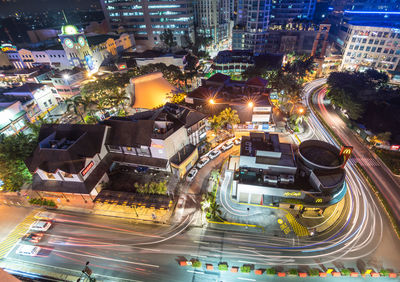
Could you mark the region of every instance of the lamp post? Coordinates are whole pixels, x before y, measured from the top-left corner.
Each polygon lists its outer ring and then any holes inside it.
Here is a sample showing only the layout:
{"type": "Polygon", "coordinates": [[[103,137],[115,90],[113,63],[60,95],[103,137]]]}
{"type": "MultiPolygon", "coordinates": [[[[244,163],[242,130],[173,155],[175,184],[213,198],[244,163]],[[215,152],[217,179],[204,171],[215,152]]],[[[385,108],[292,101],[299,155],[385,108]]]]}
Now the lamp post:
{"type": "Polygon", "coordinates": [[[248,217],[247,215],[246,229],[248,229],[248,224],[249,212],[250,208],[248,207],[247,207],[247,211],[248,217]]]}

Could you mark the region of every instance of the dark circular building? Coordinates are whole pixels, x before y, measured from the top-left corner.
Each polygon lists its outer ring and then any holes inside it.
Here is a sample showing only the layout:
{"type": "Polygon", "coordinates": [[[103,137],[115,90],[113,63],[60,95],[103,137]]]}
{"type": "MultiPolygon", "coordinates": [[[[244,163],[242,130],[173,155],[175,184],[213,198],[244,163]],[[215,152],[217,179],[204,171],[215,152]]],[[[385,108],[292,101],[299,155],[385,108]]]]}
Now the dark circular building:
{"type": "Polygon", "coordinates": [[[345,161],[338,148],[328,143],[317,140],[308,140],[301,143],[298,150],[298,158],[299,172],[301,176],[307,178],[314,190],[319,192],[322,197],[321,203],[326,203],[333,204],[333,203],[341,200],[344,196],[346,191],[345,178],[345,171],[343,167],[345,161]]]}

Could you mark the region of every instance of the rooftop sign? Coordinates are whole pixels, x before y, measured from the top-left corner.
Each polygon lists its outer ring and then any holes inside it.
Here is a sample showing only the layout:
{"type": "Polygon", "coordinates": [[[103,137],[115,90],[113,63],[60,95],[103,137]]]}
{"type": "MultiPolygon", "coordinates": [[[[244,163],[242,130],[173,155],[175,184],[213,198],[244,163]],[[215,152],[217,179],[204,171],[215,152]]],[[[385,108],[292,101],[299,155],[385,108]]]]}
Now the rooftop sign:
{"type": "Polygon", "coordinates": [[[0,47],[1,51],[5,53],[10,52],[17,52],[17,47],[13,45],[9,44],[4,44],[0,45],[0,47]]]}

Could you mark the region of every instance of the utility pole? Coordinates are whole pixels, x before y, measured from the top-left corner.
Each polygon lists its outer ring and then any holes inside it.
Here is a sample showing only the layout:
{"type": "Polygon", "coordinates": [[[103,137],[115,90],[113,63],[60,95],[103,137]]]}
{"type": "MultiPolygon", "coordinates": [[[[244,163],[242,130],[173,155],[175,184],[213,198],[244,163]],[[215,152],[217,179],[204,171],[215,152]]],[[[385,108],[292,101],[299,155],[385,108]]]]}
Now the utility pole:
{"type": "Polygon", "coordinates": [[[247,207],[247,214],[248,214],[247,218],[246,229],[248,229],[248,224],[249,212],[250,208],[248,207],[247,207]]]}

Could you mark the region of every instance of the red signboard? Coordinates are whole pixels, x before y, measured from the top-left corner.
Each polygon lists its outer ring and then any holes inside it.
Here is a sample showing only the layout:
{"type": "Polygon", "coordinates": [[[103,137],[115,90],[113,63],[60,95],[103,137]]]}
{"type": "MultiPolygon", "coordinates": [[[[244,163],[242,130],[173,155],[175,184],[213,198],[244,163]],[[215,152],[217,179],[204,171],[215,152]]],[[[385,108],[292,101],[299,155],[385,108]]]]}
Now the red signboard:
{"type": "Polygon", "coordinates": [[[342,146],[340,153],[340,156],[343,156],[344,160],[342,167],[343,168],[349,159],[352,153],[353,147],[351,146],[342,146]]]}
{"type": "Polygon", "coordinates": [[[81,173],[83,177],[84,176],[85,176],[90,169],[94,166],[94,162],[92,160],[82,171],[81,173]]]}
{"type": "Polygon", "coordinates": [[[119,70],[122,70],[127,68],[127,65],[125,64],[120,64],[118,67],[119,70]]]}
{"type": "Polygon", "coordinates": [[[400,149],[400,145],[392,145],[391,148],[391,150],[399,150],[400,149]]]}

